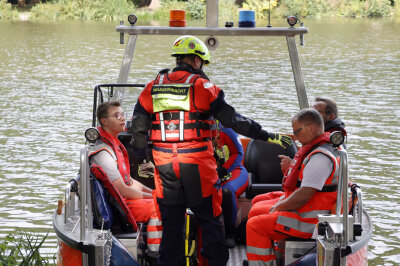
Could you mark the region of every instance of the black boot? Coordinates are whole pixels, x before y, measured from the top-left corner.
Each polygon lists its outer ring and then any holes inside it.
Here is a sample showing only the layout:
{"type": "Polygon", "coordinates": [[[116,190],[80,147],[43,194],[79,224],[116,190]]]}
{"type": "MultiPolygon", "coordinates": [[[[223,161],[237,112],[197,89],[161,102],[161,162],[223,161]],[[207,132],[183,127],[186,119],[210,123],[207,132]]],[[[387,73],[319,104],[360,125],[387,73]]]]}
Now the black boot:
{"type": "Polygon", "coordinates": [[[223,194],[222,207],[224,221],[225,229],[225,245],[229,248],[233,248],[236,244],[234,239],[235,227],[234,220],[232,224],[232,220],[231,222],[232,213],[234,210],[232,207],[232,197],[234,196],[232,192],[228,189],[224,189],[222,190],[223,194]]]}
{"type": "Polygon", "coordinates": [[[234,234],[235,230],[234,225],[225,224],[225,244],[228,248],[232,248],[235,247],[236,244],[234,238],[234,234]]]}

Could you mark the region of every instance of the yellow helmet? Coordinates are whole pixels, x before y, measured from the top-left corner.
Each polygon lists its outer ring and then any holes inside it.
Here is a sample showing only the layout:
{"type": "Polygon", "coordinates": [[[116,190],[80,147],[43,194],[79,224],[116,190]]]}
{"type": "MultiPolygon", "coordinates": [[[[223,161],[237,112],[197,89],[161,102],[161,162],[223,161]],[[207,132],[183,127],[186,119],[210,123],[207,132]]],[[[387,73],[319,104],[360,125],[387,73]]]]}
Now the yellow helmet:
{"type": "Polygon", "coordinates": [[[209,64],[210,62],[210,54],[208,49],[204,43],[199,39],[196,37],[188,35],[185,35],[180,37],[176,39],[172,47],[172,56],[191,54],[193,54],[198,56],[206,63],[204,64],[209,64]]]}

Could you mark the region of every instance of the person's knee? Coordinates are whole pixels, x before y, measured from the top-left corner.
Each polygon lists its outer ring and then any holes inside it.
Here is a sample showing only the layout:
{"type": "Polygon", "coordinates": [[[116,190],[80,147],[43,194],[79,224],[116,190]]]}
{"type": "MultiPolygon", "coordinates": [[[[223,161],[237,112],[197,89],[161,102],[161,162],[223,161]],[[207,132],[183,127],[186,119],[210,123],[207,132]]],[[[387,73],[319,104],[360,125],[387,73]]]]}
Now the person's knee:
{"type": "Polygon", "coordinates": [[[233,199],[234,193],[230,190],[232,189],[227,188],[223,188],[222,191],[222,195],[223,199],[222,200],[222,204],[226,204],[229,203],[229,205],[232,201],[232,197],[233,199]]]}
{"type": "Polygon", "coordinates": [[[246,232],[249,232],[253,230],[257,227],[256,218],[255,220],[253,216],[252,218],[249,218],[246,225],[246,232]]]}

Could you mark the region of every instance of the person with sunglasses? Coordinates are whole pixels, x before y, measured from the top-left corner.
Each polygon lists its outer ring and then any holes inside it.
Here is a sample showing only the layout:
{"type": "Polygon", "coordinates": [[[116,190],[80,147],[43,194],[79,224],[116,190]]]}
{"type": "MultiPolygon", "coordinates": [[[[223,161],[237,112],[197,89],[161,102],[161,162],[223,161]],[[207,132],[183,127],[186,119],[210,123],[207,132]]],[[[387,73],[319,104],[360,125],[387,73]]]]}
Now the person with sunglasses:
{"type": "Polygon", "coordinates": [[[112,101],[99,104],[97,111],[97,118],[100,124],[98,128],[100,135],[94,146],[90,147],[89,154],[90,164],[101,167],[112,184],[123,198],[135,220],[144,223],[148,222],[147,231],[155,234],[148,234],[148,246],[153,254],[158,252],[159,243],[161,242],[161,221],[158,216],[152,194],[153,190],[147,187],[130,177],[130,166],[128,154],[124,146],[118,138],[118,135],[126,129],[125,121],[126,117],[119,102],[112,101]]]}
{"type": "Polygon", "coordinates": [[[274,240],[281,240],[291,236],[306,239],[310,238],[318,221],[318,214],[329,214],[336,204],[338,177],[338,168],[339,164],[336,153],[329,141],[329,133],[324,133],[324,125],[322,117],[316,109],[308,108],[302,110],[295,115],[292,120],[293,133],[302,146],[296,154],[284,176],[283,185],[283,192],[272,192],[263,194],[271,199],[255,202],[249,212],[246,230],[247,256],[249,265],[272,265],[276,257],[272,242],[274,240]]]}

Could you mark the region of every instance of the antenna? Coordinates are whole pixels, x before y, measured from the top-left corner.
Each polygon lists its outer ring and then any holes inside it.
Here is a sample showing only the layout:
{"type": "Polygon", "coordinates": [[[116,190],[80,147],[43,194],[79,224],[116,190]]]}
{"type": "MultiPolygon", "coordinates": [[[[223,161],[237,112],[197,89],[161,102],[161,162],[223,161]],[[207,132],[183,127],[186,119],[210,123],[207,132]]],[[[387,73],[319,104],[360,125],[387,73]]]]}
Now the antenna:
{"type": "Polygon", "coordinates": [[[270,20],[270,11],[271,9],[270,0],[269,0],[269,4],[268,15],[268,23],[267,27],[271,27],[270,20]]]}

